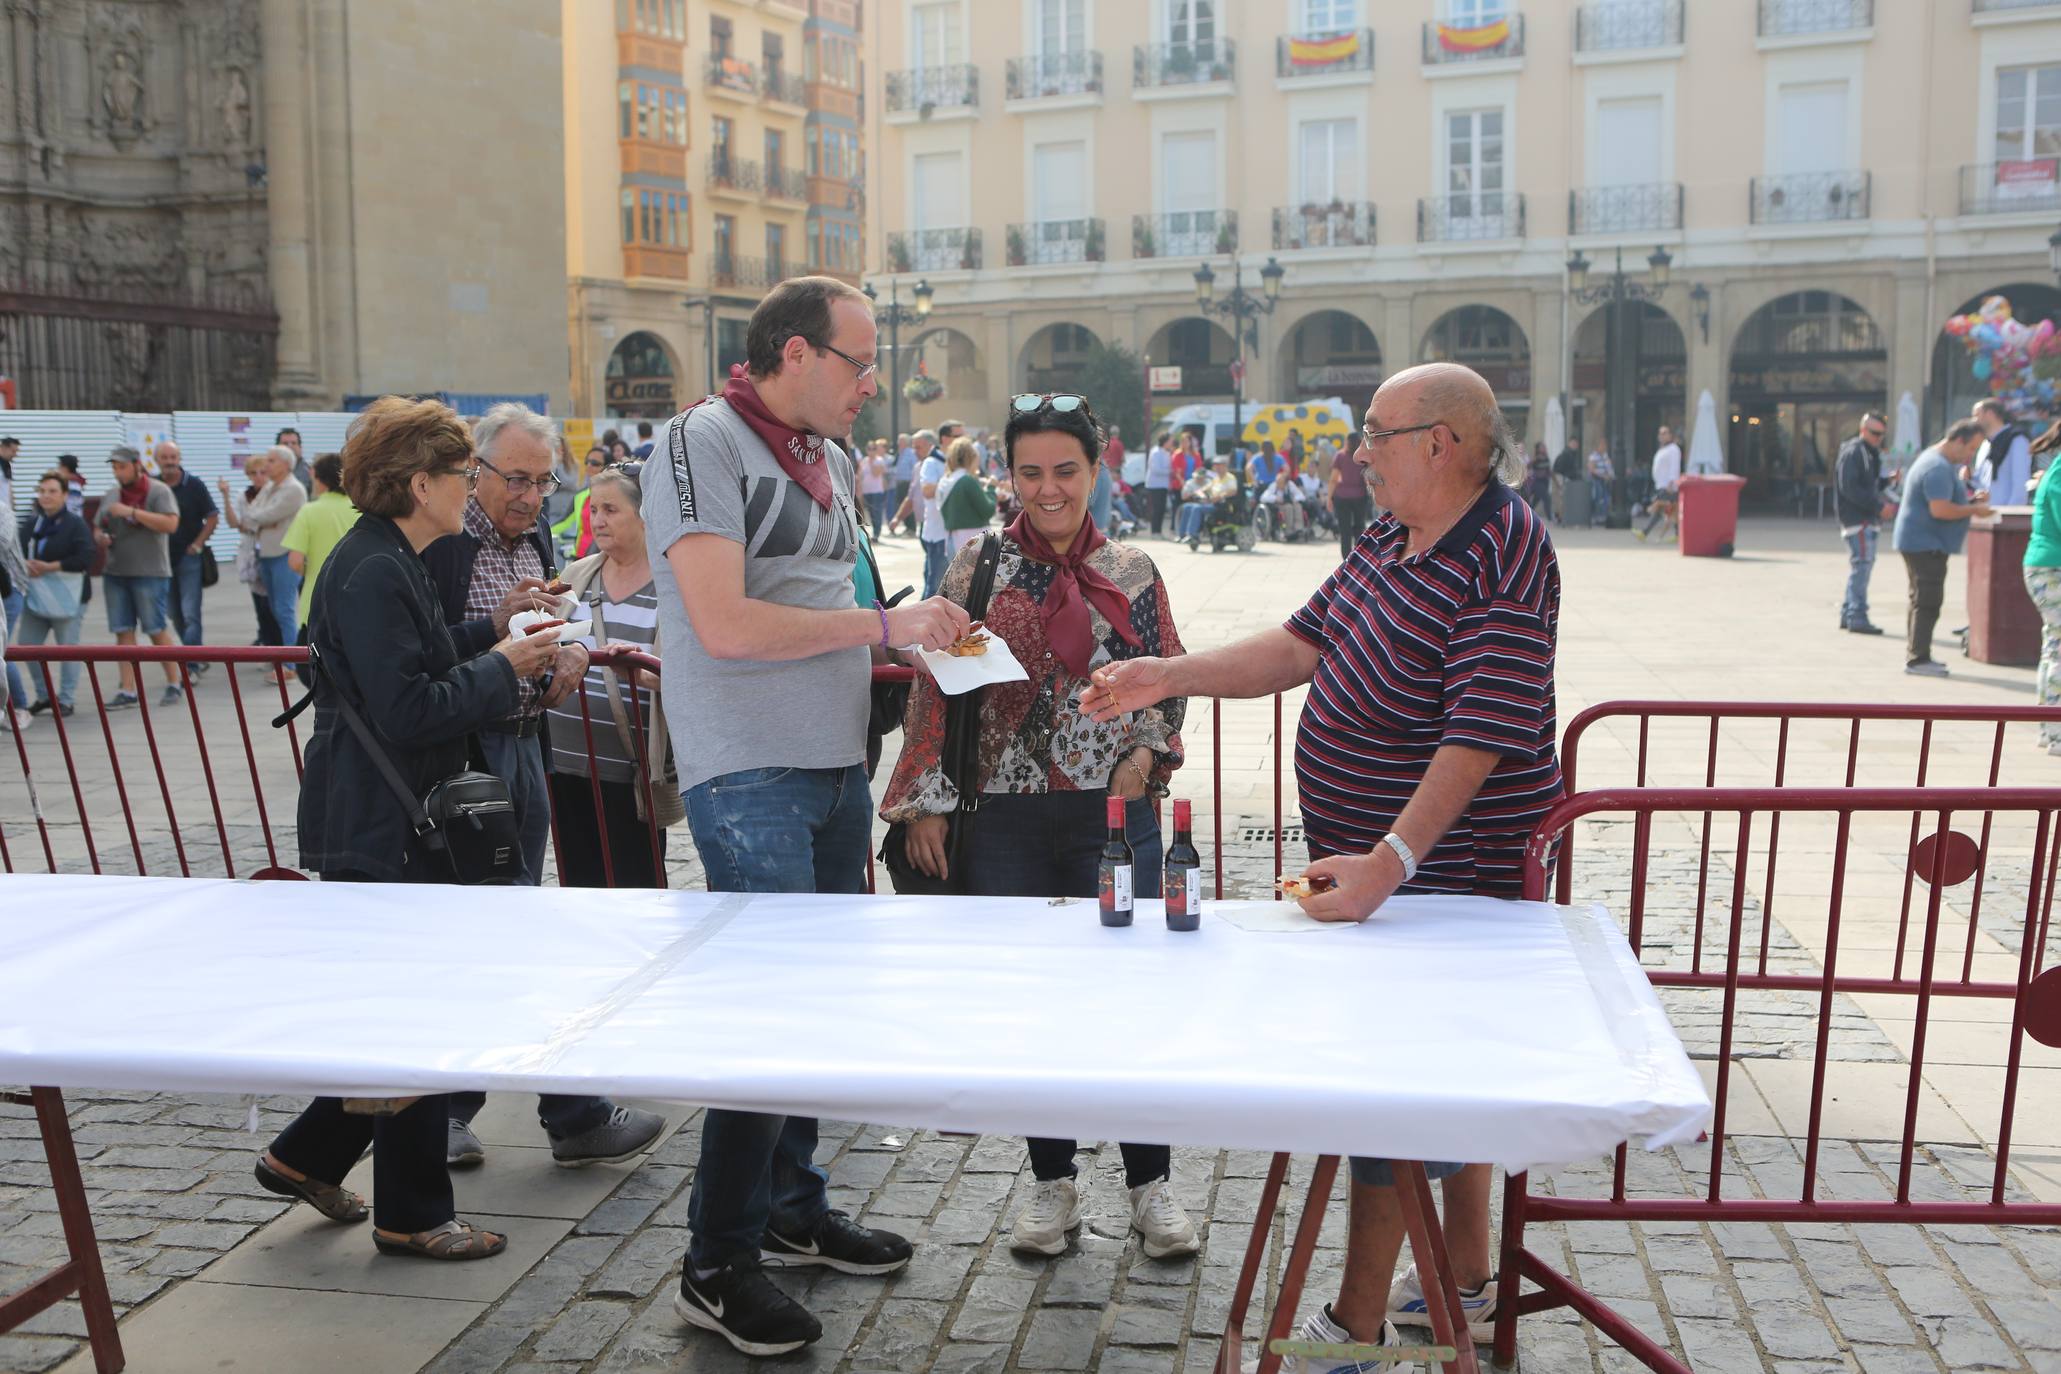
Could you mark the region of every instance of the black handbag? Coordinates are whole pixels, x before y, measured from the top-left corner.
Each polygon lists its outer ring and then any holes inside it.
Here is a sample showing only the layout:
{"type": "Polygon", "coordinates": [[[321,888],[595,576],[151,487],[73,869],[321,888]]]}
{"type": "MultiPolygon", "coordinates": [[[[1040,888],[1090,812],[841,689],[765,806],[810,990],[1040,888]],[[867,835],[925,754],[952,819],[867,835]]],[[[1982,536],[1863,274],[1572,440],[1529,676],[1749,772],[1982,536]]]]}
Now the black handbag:
{"type": "MultiPolygon", "coordinates": [[[[333,692],[337,706],[403,809],[418,840],[429,852],[443,856],[454,882],[461,885],[515,885],[526,876],[518,822],[509,787],[503,779],[473,766],[436,782],[418,799],[399,775],[387,753],[343,691],[333,692]]],[[[318,688],[311,688],[302,701],[273,721],[277,728],[313,702],[318,688]]],[[[320,657],[310,644],[310,661],[318,686],[323,677],[320,657]]],[[[476,745],[469,741],[468,754],[477,755],[476,745]]]]}
{"type": "Polygon", "coordinates": [[[219,563],[211,546],[203,545],[200,555],[200,583],[203,588],[212,588],[220,582],[219,563]]]}
{"type": "MultiPolygon", "coordinates": [[[[916,868],[907,855],[907,824],[891,822],[878,857],[887,870],[895,892],[901,895],[957,895],[964,892],[964,814],[979,809],[979,796],[971,791],[977,781],[980,690],[976,689],[946,699],[946,721],[940,764],[960,799],[959,810],[947,816],[946,854],[948,878],[940,880],[916,868]]],[[[966,605],[970,619],[980,620],[986,617],[1001,551],[1001,535],[992,530],[984,536],[966,605]]]]}

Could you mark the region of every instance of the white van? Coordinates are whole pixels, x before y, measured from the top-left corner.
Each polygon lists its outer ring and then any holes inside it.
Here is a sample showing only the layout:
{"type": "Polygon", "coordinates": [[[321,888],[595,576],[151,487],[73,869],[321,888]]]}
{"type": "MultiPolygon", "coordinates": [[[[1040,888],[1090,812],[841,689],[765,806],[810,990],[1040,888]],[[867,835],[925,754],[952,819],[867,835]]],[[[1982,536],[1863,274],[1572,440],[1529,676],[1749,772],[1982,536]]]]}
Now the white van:
{"type": "MultiPolygon", "coordinates": [[[[1213,456],[1220,452],[1229,454],[1235,446],[1234,407],[1231,403],[1203,403],[1181,406],[1171,411],[1153,425],[1153,434],[1165,429],[1176,434],[1185,431],[1197,434],[1202,453],[1213,456]]],[[[1294,402],[1327,411],[1349,431],[1357,428],[1358,419],[1339,397],[1294,402]]],[[[1248,425],[1258,412],[1273,403],[1248,400],[1239,410],[1241,422],[1248,425]]]]}

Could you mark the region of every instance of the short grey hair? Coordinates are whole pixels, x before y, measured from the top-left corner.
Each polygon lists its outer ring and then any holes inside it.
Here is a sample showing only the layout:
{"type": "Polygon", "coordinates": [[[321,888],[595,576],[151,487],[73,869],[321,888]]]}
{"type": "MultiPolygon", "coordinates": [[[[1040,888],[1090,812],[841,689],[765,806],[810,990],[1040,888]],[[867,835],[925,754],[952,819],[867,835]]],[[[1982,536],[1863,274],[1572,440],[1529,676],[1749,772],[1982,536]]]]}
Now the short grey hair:
{"type": "Polygon", "coordinates": [[[518,402],[501,402],[491,407],[472,427],[475,455],[488,456],[503,431],[512,428],[529,434],[541,442],[557,459],[558,431],[550,420],[518,402]]]}
{"type": "Polygon", "coordinates": [[[291,471],[297,464],[298,458],[294,451],[289,447],[281,445],[276,445],[269,448],[264,456],[269,459],[276,461],[284,462],[291,471]]]}
{"type": "Polygon", "coordinates": [[[638,511],[641,507],[642,493],[640,474],[624,466],[606,467],[589,480],[587,485],[590,492],[598,486],[606,484],[617,486],[623,491],[631,508],[638,511]]]}
{"type": "Polygon", "coordinates": [[[1494,411],[1491,433],[1492,441],[1489,463],[1489,476],[1508,486],[1518,486],[1529,468],[1522,443],[1512,432],[1499,408],[1494,411]]]}
{"type": "Polygon", "coordinates": [[[926,428],[918,431],[912,436],[912,441],[917,440],[925,441],[934,447],[939,443],[937,431],[926,428]]]}

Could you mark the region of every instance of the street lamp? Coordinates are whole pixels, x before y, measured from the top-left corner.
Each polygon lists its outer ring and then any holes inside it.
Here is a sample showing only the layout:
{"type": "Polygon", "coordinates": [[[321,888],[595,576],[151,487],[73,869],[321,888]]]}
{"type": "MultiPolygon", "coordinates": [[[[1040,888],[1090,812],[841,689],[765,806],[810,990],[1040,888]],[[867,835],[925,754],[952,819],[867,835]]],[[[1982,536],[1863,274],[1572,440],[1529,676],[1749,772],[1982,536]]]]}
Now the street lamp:
{"type": "Polygon", "coordinates": [[[1606,432],[1617,460],[1613,482],[1613,504],[1621,496],[1635,441],[1631,432],[1635,419],[1632,409],[1637,388],[1638,336],[1632,330],[1629,308],[1633,303],[1659,301],[1671,279],[1672,255],[1660,246],[1646,259],[1651,275],[1651,284],[1631,281],[1626,274],[1621,245],[1615,252],[1615,266],[1608,277],[1593,287],[1588,284],[1591,262],[1577,249],[1566,264],[1571,298],[1582,305],[1606,304],[1610,310],[1606,339],[1606,432]]]}
{"type": "Polygon", "coordinates": [[[1276,258],[1270,257],[1259,273],[1262,289],[1257,295],[1246,290],[1242,283],[1242,262],[1233,254],[1233,287],[1221,301],[1215,297],[1215,274],[1206,260],[1194,272],[1197,305],[1204,315],[1221,315],[1230,321],[1235,344],[1234,359],[1231,371],[1234,389],[1234,410],[1232,440],[1234,448],[1242,439],[1244,355],[1249,336],[1253,351],[1258,351],[1258,319],[1276,308],[1285,271],[1276,258]]]}
{"type": "Polygon", "coordinates": [[[891,278],[891,301],[886,307],[878,305],[876,289],[869,283],[863,289],[863,293],[873,307],[876,321],[887,325],[889,332],[889,367],[890,419],[888,437],[891,443],[898,443],[900,432],[899,420],[901,397],[899,370],[899,328],[905,323],[916,325],[927,319],[933,306],[934,292],[927,279],[920,279],[913,289],[914,308],[899,303],[899,276],[891,278]]]}

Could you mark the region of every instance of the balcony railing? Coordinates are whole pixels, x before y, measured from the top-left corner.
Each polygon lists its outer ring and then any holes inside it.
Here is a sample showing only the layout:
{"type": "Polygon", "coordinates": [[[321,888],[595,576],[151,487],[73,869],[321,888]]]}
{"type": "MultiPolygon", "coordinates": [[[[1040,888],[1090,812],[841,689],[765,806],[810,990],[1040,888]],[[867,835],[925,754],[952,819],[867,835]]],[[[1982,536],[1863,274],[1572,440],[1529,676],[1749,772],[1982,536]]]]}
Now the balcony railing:
{"type": "Polygon", "coordinates": [[[1005,73],[1005,98],[1011,101],[1104,93],[1103,56],[1099,51],[1074,51],[1009,59],[1005,73]]]}
{"type": "Polygon", "coordinates": [[[1601,234],[1650,231],[1670,232],[1682,229],[1684,189],[1678,182],[1574,189],[1569,194],[1569,233],[1574,234],[1601,234]]]}
{"type": "Polygon", "coordinates": [[[709,87],[755,97],[760,89],[760,79],[756,65],[744,59],[712,53],[705,61],[705,82],[709,87]]]}
{"type": "Polygon", "coordinates": [[[1576,52],[1624,51],[1679,46],[1684,42],[1684,0],[1605,0],[1601,3],[1584,5],[1576,13],[1576,52]]]}
{"type": "Polygon", "coordinates": [[[1477,31],[1427,22],[1422,27],[1422,60],[1426,66],[1523,57],[1525,49],[1524,15],[1512,13],[1506,17],[1507,33],[1500,41],[1477,46],[1464,36],[1477,31]]]}
{"type": "Polygon", "coordinates": [[[1331,35],[1304,37],[1281,36],[1277,41],[1277,77],[1290,79],[1373,71],[1375,48],[1373,30],[1359,29],[1331,35]]]}
{"type": "Polygon", "coordinates": [[[1961,214],[1973,215],[2050,212],[2061,209],[2061,159],[2046,158],[1964,166],[1961,170],[1961,214]]]}
{"type": "Polygon", "coordinates": [[[803,271],[800,263],[786,260],[743,256],[718,252],[710,256],[711,284],[720,287],[771,287],[803,271]]]}
{"type": "Polygon", "coordinates": [[[977,227],[907,231],[888,234],[887,257],[890,271],[903,273],[951,270],[979,270],[983,265],[981,232],[977,227]]]}
{"type": "Polygon", "coordinates": [[[969,63],[888,72],[885,81],[885,108],[888,113],[917,113],[945,109],[973,109],[978,107],[978,69],[969,63]]]}
{"type": "Polygon", "coordinates": [[[808,177],[800,169],[770,164],[764,171],[763,188],[768,196],[803,202],[808,201],[808,177]]]}
{"type": "Polygon", "coordinates": [[[1133,216],[1132,256],[1138,259],[1218,255],[1238,250],[1237,214],[1231,210],[1208,210],[1133,216]]]}
{"type": "Polygon", "coordinates": [[[711,156],[707,161],[706,184],[713,190],[755,194],[762,189],[761,167],[757,161],[717,154],[711,156]]]}
{"type": "Polygon", "coordinates": [[[1008,227],[1007,256],[1009,266],[1102,262],[1106,257],[1106,229],[1104,220],[1096,218],[1016,223],[1008,227]]]}
{"type": "Polygon", "coordinates": [[[768,69],[762,76],[762,92],[766,99],[796,106],[808,105],[807,84],[799,75],[779,69],[768,69]]]}
{"type": "Polygon", "coordinates": [[[1138,46],[1134,48],[1133,85],[1137,89],[1159,88],[1235,80],[1236,44],[1228,38],[1199,43],[1174,43],[1138,46]]]}
{"type": "Polygon", "coordinates": [[[1376,208],[1370,203],[1333,202],[1328,204],[1275,207],[1272,220],[1272,247],[1277,250],[1372,246],[1376,240],[1376,208]]]}
{"type": "Polygon", "coordinates": [[[1418,203],[1418,242],[1453,242],[1520,239],[1526,235],[1525,196],[1512,193],[1464,193],[1442,197],[1420,199],[1418,203]]]}
{"type": "Polygon", "coordinates": [[[1874,21],[1874,0],[1759,0],[1759,35],[1769,37],[1822,33],[1871,27],[1874,21]]]}
{"type": "Polygon", "coordinates": [[[1756,224],[1794,224],[1865,220],[1870,217],[1871,179],[1868,172],[1828,172],[1753,178],[1751,189],[1751,221],[1756,224]]]}

